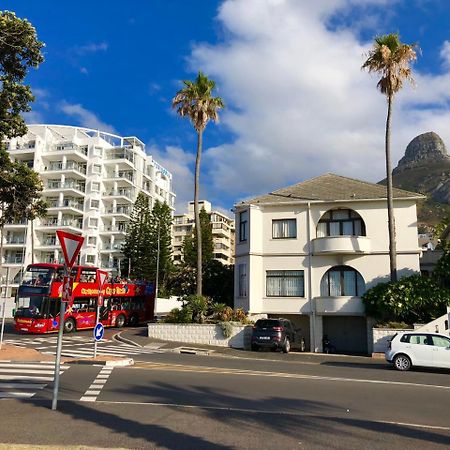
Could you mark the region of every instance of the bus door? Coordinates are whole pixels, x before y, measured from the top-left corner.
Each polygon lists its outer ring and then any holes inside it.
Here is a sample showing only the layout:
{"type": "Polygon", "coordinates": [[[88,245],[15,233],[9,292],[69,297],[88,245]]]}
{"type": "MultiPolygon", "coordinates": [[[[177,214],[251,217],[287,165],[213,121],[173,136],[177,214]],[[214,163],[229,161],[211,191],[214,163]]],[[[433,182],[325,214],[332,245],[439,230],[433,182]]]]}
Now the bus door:
{"type": "Polygon", "coordinates": [[[100,315],[99,322],[100,322],[105,326],[110,326],[111,322],[111,298],[107,298],[105,297],[103,301],[103,306],[100,307],[100,315]]]}

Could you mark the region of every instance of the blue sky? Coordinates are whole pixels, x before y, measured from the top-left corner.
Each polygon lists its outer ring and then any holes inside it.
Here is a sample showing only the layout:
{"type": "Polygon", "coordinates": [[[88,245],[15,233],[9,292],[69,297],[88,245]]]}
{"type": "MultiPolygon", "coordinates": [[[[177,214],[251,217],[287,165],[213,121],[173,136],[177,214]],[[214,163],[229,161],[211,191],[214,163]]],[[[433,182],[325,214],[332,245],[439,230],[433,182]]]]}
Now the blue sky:
{"type": "Polygon", "coordinates": [[[200,68],[217,82],[218,91],[227,105],[218,125],[208,124],[204,138],[205,149],[202,167],[202,196],[227,212],[239,199],[264,193],[329,171],[375,182],[384,177],[383,141],[386,103],[375,87],[377,79],[359,70],[374,35],[398,31],[405,43],[417,42],[423,51],[414,67],[417,87],[405,87],[395,102],[393,138],[394,164],[400,159],[408,142],[423,131],[437,131],[448,145],[450,141],[450,3],[444,0],[323,0],[316,2],[289,0],[111,0],[107,1],[3,0],[2,6],[33,22],[40,39],[46,43],[44,64],[28,78],[37,98],[28,122],[80,125],[112,131],[122,135],[136,135],[147,144],[147,150],[173,173],[178,211],[193,197],[193,171],[196,137],[188,121],[178,118],[171,109],[171,99],[180,86],[180,80],[192,78],[200,68]]]}

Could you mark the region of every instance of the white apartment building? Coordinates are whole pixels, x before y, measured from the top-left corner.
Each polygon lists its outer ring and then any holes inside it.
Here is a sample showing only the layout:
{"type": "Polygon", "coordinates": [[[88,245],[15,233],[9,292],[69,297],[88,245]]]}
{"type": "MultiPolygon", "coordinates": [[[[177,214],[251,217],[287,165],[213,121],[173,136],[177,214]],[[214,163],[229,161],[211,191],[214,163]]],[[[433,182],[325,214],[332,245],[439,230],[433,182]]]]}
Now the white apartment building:
{"type": "MultiPolygon", "coordinates": [[[[367,318],[361,297],[365,291],[378,283],[390,281],[389,248],[386,199],[386,187],[332,174],[327,174],[235,205],[237,228],[235,286],[235,307],[241,307],[256,317],[284,317],[290,319],[301,329],[307,345],[312,351],[322,351],[322,337],[326,334],[338,351],[371,353],[371,321],[367,318]]],[[[396,228],[398,278],[420,272],[419,259],[421,251],[418,244],[416,202],[424,196],[394,188],[394,209],[396,228]]]]}
{"type": "Polygon", "coordinates": [[[48,205],[47,217],[30,223],[7,224],[4,229],[3,273],[9,267],[10,276],[13,280],[13,289],[20,278],[21,270],[32,262],[63,262],[62,253],[55,233],[57,229],[83,235],[85,239],[80,255],[80,263],[98,266],[117,274],[123,266],[121,248],[124,241],[126,228],[134,202],[141,191],[149,197],[152,206],[155,200],[166,203],[173,209],[175,195],[172,191],[172,175],[145,152],[145,144],[135,137],[123,137],[97,130],[79,127],[55,125],[29,125],[26,136],[9,140],[7,144],[11,160],[21,160],[39,173],[44,185],[43,197],[48,205]]]}
{"type": "MultiPolygon", "coordinates": [[[[235,234],[234,220],[228,217],[220,211],[213,210],[210,202],[203,200],[199,202],[199,209],[204,208],[209,215],[212,226],[212,230],[214,247],[214,258],[226,265],[234,264],[235,234]]],[[[182,247],[185,237],[192,234],[195,225],[194,206],[194,201],[188,203],[188,213],[184,214],[175,214],[172,230],[172,242],[173,258],[175,263],[181,262],[183,257],[182,247]]]]}

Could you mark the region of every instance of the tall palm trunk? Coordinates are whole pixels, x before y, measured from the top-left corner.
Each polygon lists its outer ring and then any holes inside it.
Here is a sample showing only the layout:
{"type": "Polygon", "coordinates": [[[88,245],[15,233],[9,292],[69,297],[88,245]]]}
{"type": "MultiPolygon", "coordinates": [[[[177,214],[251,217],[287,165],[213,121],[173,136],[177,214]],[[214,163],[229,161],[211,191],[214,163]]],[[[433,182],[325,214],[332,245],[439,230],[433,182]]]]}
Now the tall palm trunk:
{"type": "Polygon", "coordinates": [[[391,164],[390,139],[393,94],[388,94],[388,107],[386,123],[386,128],[385,141],[387,186],[388,223],[389,237],[389,247],[390,269],[391,282],[397,282],[396,244],[395,223],[393,204],[392,167],[391,164]]]}
{"type": "Polygon", "coordinates": [[[203,131],[201,129],[198,133],[198,138],[195,171],[194,203],[195,226],[196,230],[197,242],[197,295],[202,296],[202,244],[201,229],[199,213],[199,186],[200,166],[202,147],[202,135],[203,131]]]}

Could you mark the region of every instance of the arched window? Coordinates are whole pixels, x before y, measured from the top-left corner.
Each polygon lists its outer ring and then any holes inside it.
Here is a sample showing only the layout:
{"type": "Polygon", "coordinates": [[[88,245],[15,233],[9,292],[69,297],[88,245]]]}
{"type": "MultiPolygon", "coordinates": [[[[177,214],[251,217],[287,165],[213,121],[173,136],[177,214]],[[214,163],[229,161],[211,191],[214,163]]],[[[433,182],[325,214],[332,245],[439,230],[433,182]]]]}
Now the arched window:
{"type": "Polygon", "coordinates": [[[321,218],[317,226],[317,237],[336,236],[340,236],[344,235],[351,236],[365,236],[366,234],[365,225],[363,220],[359,214],[352,210],[348,209],[334,209],[326,212],[321,218]]]}
{"type": "Polygon", "coordinates": [[[348,266],[335,266],[327,271],[322,278],[321,283],[321,296],[327,297],[346,296],[362,296],[365,291],[365,284],[364,280],[358,271],[348,266]]]}

